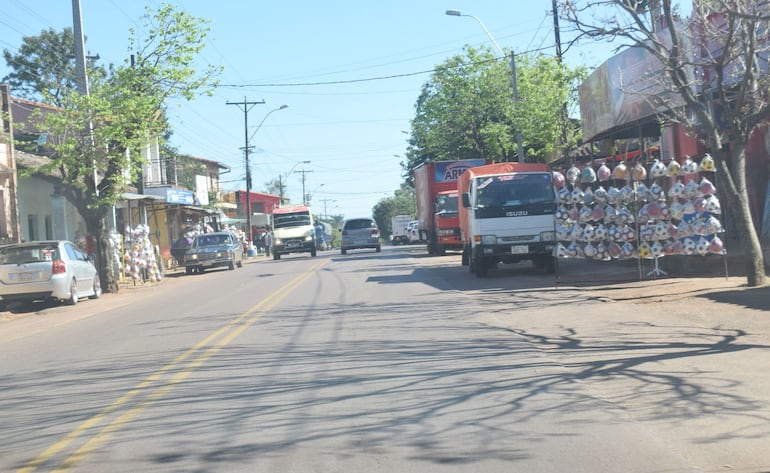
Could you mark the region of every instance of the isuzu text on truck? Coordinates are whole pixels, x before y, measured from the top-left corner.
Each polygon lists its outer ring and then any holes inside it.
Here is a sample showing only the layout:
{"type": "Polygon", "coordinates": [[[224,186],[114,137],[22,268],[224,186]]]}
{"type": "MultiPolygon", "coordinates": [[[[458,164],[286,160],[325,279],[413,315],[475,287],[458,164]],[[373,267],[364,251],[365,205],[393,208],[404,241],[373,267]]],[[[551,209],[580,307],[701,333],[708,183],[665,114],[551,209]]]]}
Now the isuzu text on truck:
{"type": "Polygon", "coordinates": [[[458,205],[457,180],[467,169],[488,163],[482,159],[428,162],[414,169],[414,182],[416,198],[417,215],[419,223],[420,240],[426,240],[429,254],[444,254],[447,249],[462,249],[458,216],[458,205]]]}
{"type": "Polygon", "coordinates": [[[553,251],[555,245],[554,236],[554,215],[556,206],[551,173],[545,164],[527,163],[498,163],[468,169],[459,179],[458,188],[462,201],[459,214],[463,247],[462,264],[470,266],[470,271],[482,278],[500,262],[514,263],[524,260],[532,260],[537,267],[551,273],[555,270],[553,251]]]}

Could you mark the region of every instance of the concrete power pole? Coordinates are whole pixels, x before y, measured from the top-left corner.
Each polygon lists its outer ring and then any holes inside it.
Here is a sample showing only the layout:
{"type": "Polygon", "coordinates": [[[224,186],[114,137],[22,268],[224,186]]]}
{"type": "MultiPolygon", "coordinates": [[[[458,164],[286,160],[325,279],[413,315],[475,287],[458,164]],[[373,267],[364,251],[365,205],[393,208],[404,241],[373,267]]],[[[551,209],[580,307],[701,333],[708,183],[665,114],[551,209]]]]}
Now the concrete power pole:
{"type": "Polygon", "coordinates": [[[305,193],[305,187],[306,177],[305,175],[312,172],[312,170],[305,170],[304,168],[301,170],[295,172],[297,172],[302,174],[302,203],[303,205],[307,205],[307,197],[305,193]]]}
{"type": "Polygon", "coordinates": [[[264,104],[265,100],[261,101],[249,102],[245,96],[243,102],[233,102],[227,101],[226,105],[237,105],[244,113],[244,128],[245,144],[244,148],[246,173],[246,200],[245,204],[246,208],[246,213],[247,235],[249,247],[250,248],[253,242],[253,238],[251,222],[251,203],[250,199],[251,187],[251,176],[249,160],[250,147],[249,146],[248,121],[248,112],[257,104],[264,104]]]}

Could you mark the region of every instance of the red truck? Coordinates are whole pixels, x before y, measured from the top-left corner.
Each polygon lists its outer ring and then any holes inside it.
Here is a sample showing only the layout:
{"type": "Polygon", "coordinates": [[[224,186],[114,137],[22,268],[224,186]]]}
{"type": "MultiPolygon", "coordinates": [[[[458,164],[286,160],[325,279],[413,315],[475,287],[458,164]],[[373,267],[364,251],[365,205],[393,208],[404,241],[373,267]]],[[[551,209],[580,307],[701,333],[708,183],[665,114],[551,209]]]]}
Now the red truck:
{"type": "Polygon", "coordinates": [[[463,246],[460,235],[460,227],[458,217],[458,203],[457,182],[459,177],[469,168],[487,164],[491,162],[483,159],[468,159],[464,160],[427,162],[414,169],[414,182],[416,198],[417,216],[419,223],[420,239],[426,241],[429,254],[443,255],[447,249],[454,249],[461,250],[463,246]]]}

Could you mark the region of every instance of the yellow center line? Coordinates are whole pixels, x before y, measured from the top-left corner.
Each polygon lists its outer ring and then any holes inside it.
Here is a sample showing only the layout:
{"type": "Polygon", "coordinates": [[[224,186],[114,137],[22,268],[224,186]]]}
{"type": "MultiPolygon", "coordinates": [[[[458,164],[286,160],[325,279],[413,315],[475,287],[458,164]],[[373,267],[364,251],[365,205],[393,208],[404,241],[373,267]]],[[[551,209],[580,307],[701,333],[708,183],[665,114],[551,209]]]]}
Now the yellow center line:
{"type": "Polygon", "coordinates": [[[187,360],[220,337],[220,341],[211,346],[172,377],[164,384],[156,388],[144,401],[121,415],[105,427],[62,463],[55,471],[59,472],[70,469],[81,460],[106,442],[112,433],[134,418],[149,405],[162,397],[175,385],[182,381],[213,355],[227,345],[279,303],[327,262],[323,260],[297,276],[283,287],[274,292],[170,362],[138,384],[104,409],[85,421],[58,441],[47,448],[33,460],[17,471],[17,473],[30,473],[87,431],[102,422],[106,416],[112,413],[143,392],[164,375],[187,360]]]}

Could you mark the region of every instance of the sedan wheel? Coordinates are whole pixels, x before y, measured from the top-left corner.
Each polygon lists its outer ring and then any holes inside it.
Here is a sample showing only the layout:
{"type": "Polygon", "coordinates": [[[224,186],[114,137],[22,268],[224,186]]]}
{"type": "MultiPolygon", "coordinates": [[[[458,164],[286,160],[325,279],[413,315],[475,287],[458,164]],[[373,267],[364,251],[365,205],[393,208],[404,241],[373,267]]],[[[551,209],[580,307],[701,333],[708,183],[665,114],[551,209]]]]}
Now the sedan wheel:
{"type": "Polygon", "coordinates": [[[93,294],[89,297],[92,299],[97,299],[101,296],[102,292],[99,276],[98,274],[95,274],[94,278],[93,287],[93,294]]]}
{"type": "Polygon", "coordinates": [[[65,301],[67,305],[73,305],[77,304],[78,300],[78,296],[77,283],[75,279],[73,278],[70,284],[70,297],[65,301]]]}

